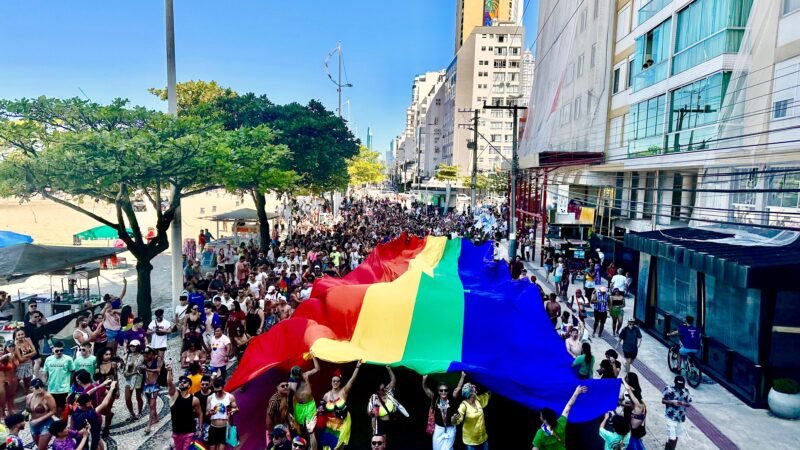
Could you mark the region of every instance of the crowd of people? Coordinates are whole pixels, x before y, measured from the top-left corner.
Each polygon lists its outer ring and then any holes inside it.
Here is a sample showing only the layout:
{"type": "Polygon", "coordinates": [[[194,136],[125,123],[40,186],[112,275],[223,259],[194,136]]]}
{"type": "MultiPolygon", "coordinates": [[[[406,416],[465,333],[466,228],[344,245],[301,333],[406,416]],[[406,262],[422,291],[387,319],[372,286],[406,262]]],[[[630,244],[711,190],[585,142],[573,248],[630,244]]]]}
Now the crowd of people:
{"type": "MultiPolygon", "coordinates": [[[[61,341],[54,344],[50,355],[30,336],[45,320],[32,303],[25,324],[0,351],[0,417],[5,417],[7,449],[21,448],[20,429],[28,424],[37,449],[102,449],[114,417],[112,406],[121,396],[131,419],[140,417],[148,404],[147,434],[159,422],[157,400],[166,390],[171,417],[174,449],[185,450],[198,441],[213,450],[222,450],[237,443],[230,418],[239,412],[235,397],[224,390],[229,365],[242,355],[252,339],[289,317],[310,294],[313,283],[321,277],[340,277],[355,269],[376,246],[402,234],[464,237],[479,242],[497,238],[505,225],[505,208],[483,207],[480,221],[471,211],[442,213],[417,203],[406,205],[387,199],[345,199],[338,220],[325,221],[300,209],[294,218],[294,232],[287,236],[285,225],[275,222],[267,252],[251,242],[211,249],[212,235],[202,229],[201,251],[214,252],[213,267],[203,267],[191,258],[184,257],[185,289],[170,319],[160,308],[149,325],[133,315],[130,307],[123,304],[126,289],[118,296],[107,295],[100,314],[79,316],[73,334],[74,356],[68,355],[61,341]],[[164,361],[169,336],[178,336],[181,348],[178,363],[164,361]],[[24,415],[17,412],[12,398],[21,384],[28,390],[24,415]]],[[[601,423],[600,436],[609,448],[641,449],[647,411],[637,375],[630,370],[643,336],[632,318],[623,326],[623,309],[630,280],[620,268],[609,274],[608,286],[603,284],[601,253],[586,260],[584,268],[576,272],[564,257],[548,256],[544,262],[548,279],[551,272],[558,291],[548,296],[544,308],[566,345],[579,379],[623,377],[624,391],[620,398],[620,414],[612,413],[601,423]],[[591,338],[601,334],[610,311],[614,338],[618,338],[625,362],[613,348],[598,362],[591,349],[591,338]],[[577,276],[583,276],[583,288],[567,299],[567,286],[577,276]],[[568,306],[563,312],[558,299],[568,306]]],[[[315,357],[311,370],[294,367],[267,403],[264,447],[271,449],[340,449],[348,446],[353,420],[368,420],[372,431],[371,448],[387,448],[407,412],[396,396],[397,382],[391,367],[386,367],[388,378],[370,398],[364,415],[348,404],[348,395],[358,377],[361,361],[347,377],[337,370],[330,379],[330,389],[320,398],[314,398],[311,386],[321,368],[315,357]]],[[[434,450],[454,449],[458,426],[464,445],[469,449],[489,449],[485,414],[492,395],[463,375],[457,385],[434,384],[423,376],[421,391],[430,401],[427,429],[434,450]]],[[[574,402],[587,389],[580,385],[560,414],[547,408],[540,412],[542,427],[535,432],[533,449],[565,449],[567,418],[574,402]]],[[[664,393],[673,446],[691,399],[680,376],[664,393]]],[[[528,277],[518,257],[510,263],[512,278],[528,277]]]]}

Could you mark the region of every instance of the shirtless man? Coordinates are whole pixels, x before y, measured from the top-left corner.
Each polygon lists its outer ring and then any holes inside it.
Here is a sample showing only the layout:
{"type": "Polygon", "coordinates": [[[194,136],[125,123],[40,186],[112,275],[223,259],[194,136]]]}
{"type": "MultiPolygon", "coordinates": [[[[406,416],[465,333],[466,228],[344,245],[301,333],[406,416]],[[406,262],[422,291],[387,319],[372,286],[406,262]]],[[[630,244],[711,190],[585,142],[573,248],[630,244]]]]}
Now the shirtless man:
{"type": "Polygon", "coordinates": [[[289,388],[294,394],[294,418],[298,425],[302,428],[313,419],[316,412],[316,406],[310,383],[309,378],[320,370],[318,360],[312,355],[314,368],[306,372],[301,372],[301,368],[297,366],[292,367],[289,380],[289,388]]]}

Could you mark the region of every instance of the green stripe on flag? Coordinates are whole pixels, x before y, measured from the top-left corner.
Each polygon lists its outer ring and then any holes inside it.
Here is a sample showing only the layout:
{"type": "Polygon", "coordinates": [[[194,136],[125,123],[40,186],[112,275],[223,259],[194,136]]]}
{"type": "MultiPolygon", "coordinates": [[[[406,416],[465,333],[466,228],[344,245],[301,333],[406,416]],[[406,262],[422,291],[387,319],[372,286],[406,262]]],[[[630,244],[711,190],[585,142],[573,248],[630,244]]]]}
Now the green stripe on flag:
{"type": "Polygon", "coordinates": [[[434,278],[422,274],[413,312],[411,324],[402,361],[397,364],[408,367],[420,373],[430,373],[445,372],[453,361],[460,361],[462,352],[462,342],[464,322],[464,294],[458,271],[458,264],[461,248],[461,239],[453,239],[447,241],[442,258],[434,269],[434,278]]]}

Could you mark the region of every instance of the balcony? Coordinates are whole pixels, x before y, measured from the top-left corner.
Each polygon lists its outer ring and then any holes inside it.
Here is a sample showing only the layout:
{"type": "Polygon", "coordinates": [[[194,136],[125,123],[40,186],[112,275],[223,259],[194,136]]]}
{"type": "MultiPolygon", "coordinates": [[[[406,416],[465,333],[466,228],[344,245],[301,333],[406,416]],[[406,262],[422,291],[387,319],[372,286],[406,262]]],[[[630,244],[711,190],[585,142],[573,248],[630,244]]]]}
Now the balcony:
{"type": "Polygon", "coordinates": [[[737,53],[739,49],[745,29],[741,28],[728,28],[720,31],[676,54],[673,58],[672,75],[675,75],[712,59],[724,53],[737,53]]]}
{"type": "Polygon", "coordinates": [[[661,10],[673,0],[652,0],[641,7],[638,12],[638,25],[640,25],[652,17],[661,10]]]}
{"type": "Polygon", "coordinates": [[[665,59],[657,63],[642,71],[633,77],[633,92],[636,92],[666,79],[668,71],[668,59],[665,59]]]}

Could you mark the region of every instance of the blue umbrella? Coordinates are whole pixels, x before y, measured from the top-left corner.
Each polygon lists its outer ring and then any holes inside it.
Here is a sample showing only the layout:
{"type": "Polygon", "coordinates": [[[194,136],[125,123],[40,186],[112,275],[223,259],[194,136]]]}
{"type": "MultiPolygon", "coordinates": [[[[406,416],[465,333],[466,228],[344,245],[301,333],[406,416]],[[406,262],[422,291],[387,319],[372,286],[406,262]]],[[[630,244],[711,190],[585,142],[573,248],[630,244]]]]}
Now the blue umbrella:
{"type": "Polygon", "coordinates": [[[21,234],[10,231],[4,231],[0,230],[0,248],[22,243],[32,243],[33,241],[31,236],[21,234]]]}

